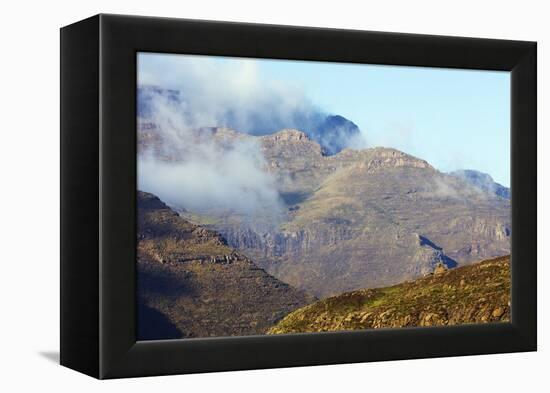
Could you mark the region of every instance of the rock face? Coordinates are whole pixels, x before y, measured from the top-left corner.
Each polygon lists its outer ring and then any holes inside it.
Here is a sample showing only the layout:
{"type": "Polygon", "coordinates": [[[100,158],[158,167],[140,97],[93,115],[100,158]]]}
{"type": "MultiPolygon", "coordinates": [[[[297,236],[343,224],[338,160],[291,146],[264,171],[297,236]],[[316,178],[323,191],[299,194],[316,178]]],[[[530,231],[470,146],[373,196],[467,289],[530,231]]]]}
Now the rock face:
{"type": "Polygon", "coordinates": [[[169,208],[152,194],[138,192],[138,264],[138,339],[143,340],[196,337],[262,334],[284,315],[299,307],[311,302],[312,298],[271,276],[245,256],[229,247],[219,233],[191,224],[169,208]]]}
{"type": "Polygon", "coordinates": [[[510,321],[510,257],[502,257],[446,271],[441,270],[418,280],[384,288],[359,290],[328,298],[302,308],[291,313],[269,330],[269,334],[275,334],[401,327],[450,325],[474,323],[505,322],[510,321]]]}
{"type": "MultiPolygon", "coordinates": [[[[390,285],[419,277],[433,271],[438,264],[451,268],[484,259],[509,254],[511,230],[510,201],[478,187],[459,177],[439,172],[425,161],[394,149],[378,147],[360,150],[346,149],[328,156],[322,146],[300,130],[288,129],[269,135],[255,137],[224,128],[211,128],[208,134],[219,146],[231,146],[232,141],[249,139],[258,144],[265,159],[265,171],[272,176],[286,211],[268,230],[264,224],[261,230],[231,212],[208,211],[181,213],[187,219],[220,232],[230,245],[251,258],[269,273],[281,280],[316,297],[325,297],[346,291],[390,285]]],[[[155,131],[143,130],[151,137],[141,149],[155,149],[155,131]]],[[[174,154],[170,160],[185,160],[185,154],[174,154]]]]}

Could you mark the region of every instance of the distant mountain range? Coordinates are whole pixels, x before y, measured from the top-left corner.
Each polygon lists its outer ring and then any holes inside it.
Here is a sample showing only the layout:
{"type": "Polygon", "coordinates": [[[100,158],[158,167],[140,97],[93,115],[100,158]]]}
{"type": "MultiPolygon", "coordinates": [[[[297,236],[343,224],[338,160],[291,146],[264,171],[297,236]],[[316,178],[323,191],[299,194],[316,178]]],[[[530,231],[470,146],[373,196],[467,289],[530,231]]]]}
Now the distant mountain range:
{"type": "Polygon", "coordinates": [[[479,171],[473,170],[458,170],[450,173],[450,175],[457,177],[466,181],[470,184],[479,189],[485,192],[490,193],[495,195],[506,199],[510,199],[510,189],[498,183],[496,183],[490,175],[479,171]]]}

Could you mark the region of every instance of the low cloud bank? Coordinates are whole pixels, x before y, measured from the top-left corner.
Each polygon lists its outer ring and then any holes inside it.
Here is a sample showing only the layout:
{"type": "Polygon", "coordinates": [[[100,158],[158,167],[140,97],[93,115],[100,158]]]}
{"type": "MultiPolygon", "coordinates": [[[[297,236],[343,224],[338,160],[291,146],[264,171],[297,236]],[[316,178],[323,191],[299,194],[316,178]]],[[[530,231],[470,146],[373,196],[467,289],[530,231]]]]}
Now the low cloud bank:
{"type": "Polygon", "coordinates": [[[191,124],[179,105],[163,95],[152,98],[149,120],[154,126],[155,141],[141,150],[138,159],[138,188],[156,195],[173,207],[201,213],[219,215],[229,211],[242,215],[244,219],[262,215],[274,223],[284,210],[283,204],[279,196],[274,178],[263,170],[266,164],[259,145],[253,139],[236,139],[221,144],[191,124]]]}
{"type": "Polygon", "coordinates": [[[304,131],[323,146],[327,154],[333,154],[353,144],[363,148],[359,128],[352,122],[340,116],[329,116],[313,104],[299,88],[278,81],[262,78],[255,60],[241,59],[226,60],[209,57],[148,54],[140,54],[138,60],[138,134],[140,149],[138,164],[138,188],[153,193],[173,207],[223,216],[223,212],[237,213],[244,217],[265,217],[267,221],[276,222],[285,209],[272,175],[264,171],[266,163],[259,145],[250,138],[233,138],[227,143],[219,144],[208,131],[208,127],[228,127],[240,132],[255,135],[269,134],[284,128],[296,128],[304,131]]]}
{"type": "Polygon", "coordinates": [[[358,127],[352,122],[341,116],[331,115],[315,105],[300,88],[280,80],[271,80],[262,77],[257,61],[250,59],[225,59],[196,56],[141,54],[138,63],[138,114],[143,117],[148,117],[152,114],[151,101],[160,95],[169,100],[179,107],[188,124],[198,127],[227,127],[242,132],[254,135],[265,135],[284,128],[294,128],[302,130],[323,146],[327,154],[334,154],[346,147],[357,148],[365,147],[364,139],[358,127]]]}

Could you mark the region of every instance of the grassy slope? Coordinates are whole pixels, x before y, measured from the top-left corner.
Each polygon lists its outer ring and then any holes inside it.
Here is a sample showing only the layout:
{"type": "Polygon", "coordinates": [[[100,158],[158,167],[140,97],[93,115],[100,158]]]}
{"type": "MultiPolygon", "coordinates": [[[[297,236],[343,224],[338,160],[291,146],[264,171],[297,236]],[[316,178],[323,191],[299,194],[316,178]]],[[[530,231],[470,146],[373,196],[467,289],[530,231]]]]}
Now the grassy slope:
{"type": "Polygon", "coordinates": [[[430,326],[510,321],[510,277],[509,256],[505,256],[435,274],[410,282],[384,288],[353,291],[322,300],[292,312],[269,330],[270,334],[382,328],[416,326],[430,326]]]}

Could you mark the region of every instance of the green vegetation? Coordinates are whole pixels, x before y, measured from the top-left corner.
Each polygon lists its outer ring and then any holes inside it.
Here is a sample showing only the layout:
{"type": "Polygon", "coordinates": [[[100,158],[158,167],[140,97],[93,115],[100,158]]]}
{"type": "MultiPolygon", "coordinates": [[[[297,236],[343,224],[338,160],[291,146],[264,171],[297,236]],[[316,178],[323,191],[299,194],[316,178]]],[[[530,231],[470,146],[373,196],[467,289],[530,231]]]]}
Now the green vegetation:
{"type": "Polygon", "coordinates": [[[454,269],[431,274],[418,280],[384,288],[359,290],[327,298],[292,312],[267,332],[270,334],[331,331],[381,328],[448,325],[510,321],[510,278],[509,255],[454,269]]]}

